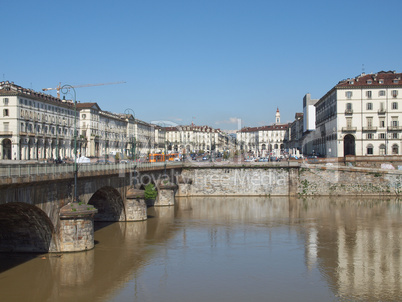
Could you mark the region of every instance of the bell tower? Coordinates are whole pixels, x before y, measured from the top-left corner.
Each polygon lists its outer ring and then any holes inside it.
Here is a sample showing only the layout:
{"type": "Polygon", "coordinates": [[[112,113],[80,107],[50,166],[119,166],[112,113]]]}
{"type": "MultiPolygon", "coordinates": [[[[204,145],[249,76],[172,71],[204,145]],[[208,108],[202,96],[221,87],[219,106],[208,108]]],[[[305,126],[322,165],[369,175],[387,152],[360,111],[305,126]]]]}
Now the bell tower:
{"type": "Polygon", "coordinates": [[[275,115],[275,124],[280,124],[280,113],[278,107],[275,115]]]}

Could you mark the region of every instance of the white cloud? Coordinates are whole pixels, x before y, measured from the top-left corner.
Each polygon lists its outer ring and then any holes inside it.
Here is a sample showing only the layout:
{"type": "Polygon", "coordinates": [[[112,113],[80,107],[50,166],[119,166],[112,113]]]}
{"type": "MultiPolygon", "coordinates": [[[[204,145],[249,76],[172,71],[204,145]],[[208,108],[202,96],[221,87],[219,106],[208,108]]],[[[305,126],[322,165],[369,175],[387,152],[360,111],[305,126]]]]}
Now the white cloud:
{"type": "Polygon", "coordinates": [[[227,120],[217,121],[215,123],[216,125],[225,124],[237,124],[239,119],[235,117],[232,117],[227,120]]]}

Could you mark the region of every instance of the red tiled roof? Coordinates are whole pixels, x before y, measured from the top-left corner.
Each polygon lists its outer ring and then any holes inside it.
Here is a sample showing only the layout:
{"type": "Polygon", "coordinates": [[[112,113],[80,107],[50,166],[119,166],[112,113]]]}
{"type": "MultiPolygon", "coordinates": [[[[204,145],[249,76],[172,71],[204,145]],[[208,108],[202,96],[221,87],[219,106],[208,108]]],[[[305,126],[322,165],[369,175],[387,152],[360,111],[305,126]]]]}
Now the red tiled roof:
{"type": "Polygon", "coordinates": [[[278,130],[285,130],[289,128],[289,124],[273,124],[275,125],[270,125],[258,127],[247,127],[243,128],[237,132],[254,132],[259,131],[278,130]]]}
{"type": "Polygon", "coordinates": [[[220,132],[220,129],[215,129],[209,126],[203,126],[187,125],[189,126],[183,125],[179,125],[175,127],[166,127],[166,131],[187,131],[187,130],[192,131],[196,131],[213,132],[220,132]]]}
{"type": "Polygon", "coordinates": [[[340,88],[346,87],[367,86],[402,86],[402,74],[394,71],[381,71],[374,74],[363,74],[356,77],[340,81],[335,87],[340,88]]]}
{"type": "Polygon", "coordinates": [[[90,102],[88,103],[77,103],[77,109],[86,109],[91,108],[95,105],[99,107],[100,108],[98,104],[93,102],[92,103],[90,102]]]}

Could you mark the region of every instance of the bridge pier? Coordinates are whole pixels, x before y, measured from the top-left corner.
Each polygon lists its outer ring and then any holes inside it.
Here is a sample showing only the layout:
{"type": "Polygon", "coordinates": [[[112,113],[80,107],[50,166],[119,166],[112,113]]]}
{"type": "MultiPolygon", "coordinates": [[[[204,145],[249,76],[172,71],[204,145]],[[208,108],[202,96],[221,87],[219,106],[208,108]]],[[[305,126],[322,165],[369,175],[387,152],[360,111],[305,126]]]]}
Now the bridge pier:
{"type": "Polygon", "coordinates": [[[183,175],[178,175],[180,176],[177,176],[178,189],[176,195],[179,196],[190,196],[191,185],[193,182],[193,180],[191,178],[182,176],[183,175]]]}
{"type": "Polygon", "coordinates": [[[159,182],[157,186],[158,190],[158,194],[154,204],[155,207],[160,206],[170,206],[174,205],[175,201],[175,192],[178,186],[166,180],[163,180],[159,182]]]}
{"type": "Polygon", "coordinates": [[[85,204],[75,203],[71,203],[60,209],[60,218],[59,247],[58,252],[73,252],[89,250],[94,248],[94,215],[98,212],[93,206],[85,204]]]}
{"type": "Polygon", "coordinates": [[[127,191],[126,196],[125,206],[126,210],[126,221],[142,221],[147,219],[147,206],[145,202],[145,192],[142,190],[131,188],[127,191]]]}

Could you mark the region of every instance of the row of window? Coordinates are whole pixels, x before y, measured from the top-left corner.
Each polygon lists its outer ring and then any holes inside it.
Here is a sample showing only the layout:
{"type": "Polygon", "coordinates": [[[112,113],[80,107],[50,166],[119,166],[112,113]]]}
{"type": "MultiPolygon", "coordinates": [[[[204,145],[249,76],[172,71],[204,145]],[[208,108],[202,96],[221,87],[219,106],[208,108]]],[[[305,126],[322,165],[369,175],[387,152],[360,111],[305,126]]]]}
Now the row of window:
{"type": "MultiPolygon", "coordinates": [[[[393,102],[391,103],[391,107],[393,110],[397,110],[398,108],[398,102],[393,102]]],[[[366,103],[366,110],[373,110],[373,103],[369,102],[370,103],[366,103]]],[[[346,109],[347,111],[351,111],[353,108],[352,103],[346,103],[346,109]]],[[[380,105],[380,111],[384,111],[385,110],[385,106],[383,102],[381,102],[380,105]]]]}
{"type": "MultiPolygon", "coordinates": [[[[316,139],[313,141],[313,145],[317,146],[324,143],[326,141],[332,141],[337,139],[337,138],[336,134],[332,134],[330,135],[329,135],[324,138],[316,139]]],[[[366,135],[366,139],[373,140],[375,139],[375,135],[372,133],[367,133],[366,135]]],[[[386,138],[386,133],[379,133],[378,135],[378,139],[381,140],[386,138]]],[[[399,137],[398,133],[392,133],[391,135],[391,139],[398,139],[399,137]]]]}
{"type": "MultiPolygon", "coordinates": [[[[371,128],[373,128],[373,117],[366,117],[366,123],[368,130],[371,128]]],[[[399,126],[399,124],[398,117],[391,117],[391,127],[393,127],[394,128],[399,126]]],[[[386,126],[384,117],[380,117],[382,118],[379,118],[379,128],[385,128],[386,126]]],[[[349,128],[353,127],[352,126],[352,118],[350,117],[351,118],[346,118],[346,126],[349,128]]]]}
{"type": "MultiPolygon", "coordinates": [[[[375,139],[375,135],[372,133],[367,133],[366,135],[366,139],[375,139]]],[[[384,139],[386,138],[386,134],[384,133],[379,133],[378,135],[378,139],[384,139]]],[[[391,136],[392,139],[398,139],[399,137],[398,133],[394,132],[396,133],[392,133],[391,136]]]]}
{"type": "MultiPolygon", "coordinates": [[[[398,78],[393,79],[393,82],[394,84],[398,84],[400,79],[400,77],[396,77],[398,78]]],[[[366,82],[366,83],[370,85],[374,82],[370,79],[369,78],[366,82]]],[[[379,79],[378,82],[380,84],[384,84],[384,79],[379,79]]],[[[349,83],[350,84],[354,84],[354,80],[350,80],[349,83]]]]}
{"type": "Polygon", "coordinates": [[[74,116],[74,111],[58,107],[36,102],[30,100],[24,99],[20,99],[19,101],[20,105],[24,105],[29,106],[36,108],[38,108],[61,114],[66,114],[72,116],[74,116]]]}
{"type": "MultiPolygon", "coordinates": [[[[373,145],[369,144],[366,148],[366,154],[369,155],[373,155],[374,147],[373,145]]],[[[399,154],[399,147],[397,144],[393,144],[392,147],[391,151],[393,155],[395,155],[399,154]]],[[[379,154],[381,155],[385,155],[386,153],[386,146],[383,144],[379,146],[379,154]]]]}
{"type": "MultiPolygon", "coordinates": [[[[20,131],[23,132],[32,133],[36,132],[36,133],[40,134],[42,129],[42,133],[55,135],[56,131],[56,127],[52,127],[36,125],[34,126],[30,123],[21,123],[20,126],[20,131]]],[[[61,128],[57,128],[57,132],[60,136],[62,134],[66,135],[69,133],[72,137],[73,133],[73,130],[68,131],[68,129],[67,128],[63,128],[59,127],[61,128]]]]}
{"type": "MultiPolygon", "coordinates": [[[[347,91],[345,92],[345,96],[347,99],[351,99],[353,95],[353,92],[351,91],[347,91]]],[[[395,98],[398,96],[398,90],[393,90],[391,91],[391,95],[394,99],[395,98]]],[[[384,90],[379,90],[378,92],[378,96],[381,97],[385,96],[386,95],[386,91],[384,90]]],[[[368,98],[372,98],[372,91],[366,91],[366,97],[368,98]]]]}

